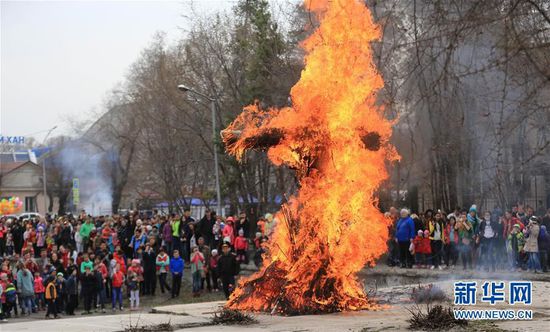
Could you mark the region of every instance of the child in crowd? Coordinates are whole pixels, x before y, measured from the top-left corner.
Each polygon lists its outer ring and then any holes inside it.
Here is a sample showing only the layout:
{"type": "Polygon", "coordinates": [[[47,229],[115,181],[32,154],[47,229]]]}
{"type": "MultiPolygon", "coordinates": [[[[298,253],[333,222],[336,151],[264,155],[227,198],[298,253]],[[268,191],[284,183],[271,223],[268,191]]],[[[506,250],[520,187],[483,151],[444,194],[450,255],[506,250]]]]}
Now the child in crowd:
{"type": "Polygon", "coordinates": [[[222,238],[222,221],[220,216],[218,216],[214,224],[212,229],[213,237],[213,248],[218,248],[221,242],[222,238]]]}
{"type": "Polygon", "coordinates": [[[472,248],[472,240],[473,228],[471,223],[465,215],[461,215],[458,219],[456,224],[456,228],[459,238],[459,246],[460,258],[463,264],[463,269],[466,270],[469,268],[472,269],[472,258],[471,254],[472,248]]]}
{"type": "Polygon", "coordinates": [[[514,224],[513,228],[508,238],[508,246],[507,250],[509,259],[510,269],[513,270],[517,269],[517,271],[521,271],[522,264],[521,255],[525,241],[523,232],[520,231],[520,224],[514,224]]]}
{"type": "Polygon", "coordinates": [[[128,287],[130,291],[130,310],[138,310],[140,302],[139,292],[140,288],[140,284],[143,280],[143,270],[138,259],[133,259],[127,273],[128,277],[128,287]]]}
{"type": "Polygon", "coordinates": [[[36,304],[35,304],[38,309],[39,310],[43,310],[45,307],[45,296],[44,298],[45,289],[44,285],[43,280],[39,272],[35,272],[34,284],[35,300],[36,304]]]}
{"type": "Polygon", "coordinates": [[[121,265],[117,262],[111,277],[112,285],[112,310],[115,311],[116,305],[118,302],[118,307],[121,312],[123,310],[122,301],[122,287],[125,279],[124,274],[121,270],[121,265]]]}
{"type": "Polygon", "coordinates": [[[5,295],[5,303],[3,303],[3,311],[5,311],[5,315],[8,317],[12,316],[11,315],[11,310],[15,308],[15,312],[17,315],[17,291],[13,283],[9,282],[6,285],[6,287],[3,292],[3,298],[5,295]],[[5,308],[4,309],[4,304],[5,304],[5,308]]]}
{"type": "Polygon", "coordinates": [[[65,281],[63,273],[59,272],[56,275],[56,281],[57,297],[56,301],[55,301],[58,314],[62,312],[64,307],[66,292],[65,287],[66,289],[65,281]]]}
{"type": "Polygon", "coordinates": [[[244,231],[241,227],[238,232],[238,237],[235,239],[234,244],[237,256],[237,260],[239,263],[243,263],[248,264],[247,252],[248,248],[248,241],[244,236],[244,231]]]}
{"type": "Polygon", "coordinates": [[[45,297],[47,304],[47,312],[45,316],[47,320],[51,316],[49,315],[53,314],[54,318],[58,318],[57,309],[55,303],[55,302],[57,298],[57,292],[56,288],[55,277],[51,276],[50,276],[48,280],[47,285],[45,289],[45,297]]]}
{"type": "Polygon", "coordinates": [[[233,217],[230,216],[226,218],[226,223],[222,229],[223,241],[225,242],[223,243],[228,242],[232,245],[233,245],[234,239],[234,234],[233,221],[234,221],[233,217]]]}
{"type": "Polygon", "coordinates": [[[218,278],[219,278],[217,270],[218,261],[219,259],[218,250],[214,249],[211,252],[210,262],[208,267],[210,272],[209,274],[210,274],[212,281],[212,287],[214,292],[218,292],[219,291],[218,282],[218,278]]]}
{"type": "Polygon", "coordinates": [[[93,297],[97,294],[95,292],[97,280],[92,270],[89,265],[87,265],[84,272],[81,276],[81,291],[84,302],[84,312],[82,312],[82,315],[91,314],[91,309],[93,297]]]}
{"type": "Polygon", "coordinates": [[[180,257],[179,250],[173,250],[173,259],[170,259],[169,268],[172,274],[172,282],[171,297],[174,298],[179,296],[184,267],[184,260],[180,257]]]}
{"type": "Polygon", "coordinates": [[[262,236],[260,240],[259,246],[256,250],[254,257],[254,263],[259,269],[262,265],[263,255],[266,251],[267,249],[267,245],[268,237],[266,236],[262,236]]]}
{"type": "Polygon", "coordinates": [[[422,230],[418,230],[417,235],[413,240],[413,242],[415,250],[415,256],[416,268],[424,268],[425,266],[425,258],[423,250],[423,232],[422,230]]]}
{"type": "Polygon", "coordinates": [[[9,308],[8,302],[7,293],[9,282],[8,277],[6,273],[2,272],[1,274],[0,272],[0,286],[2,289],[2,293],[0,296],[0,303],[2,307],[1,309],[2,313],[2,319],[6,318],[5,317],[10,315],[11,308],[9,308]]]}
{"type": "Polygon", "coordinates": [[[78,304],[78,287],[77,272],[77,268],[74,266],[67,269],[69,277],[66,282],[66,287],[68,298],[66,309],[66,315],[74,315],[74,311],[78,304]]]}
{"type": "Polygon", "coordinates": [[[165,289],[169,291],[172,289],[167,284],[166,279],[169,269],[170,259],[167,253],[166,255],[165,248],[161,247],[158,254],[156,258],[156,267],[158,275],[160,288],[161,288],[161,293],[163,293],[164,295],[165,289]]]}
{"type": "Polygon", "coordinates": [[[201,279],[204,272],[203,268],[205,263],[205,259],[203,254],[202,254],[197,246],[192,247],[192,252],[190,260],[191,267],[192,279],[193,297],[199,297],[201,288],[201,279]]]}

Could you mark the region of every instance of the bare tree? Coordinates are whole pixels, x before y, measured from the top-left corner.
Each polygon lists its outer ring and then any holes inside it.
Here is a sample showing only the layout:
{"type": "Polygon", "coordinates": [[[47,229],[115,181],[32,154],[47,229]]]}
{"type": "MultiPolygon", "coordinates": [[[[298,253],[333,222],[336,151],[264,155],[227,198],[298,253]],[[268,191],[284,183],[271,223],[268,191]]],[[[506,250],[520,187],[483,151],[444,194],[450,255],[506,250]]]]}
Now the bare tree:
{"type": "Polygon", "coordinates": [[[418,186],[425,197],[424,205],[447,209],[473,203],[506,206],[526,199],[525,193],[530,185],[529,179],[541,174],[544,160],[548,160],[548,139],[536,127],[548,126],[548,58],[541,55],[548,53],[548,4],[543,1],[437,1],[409,1],[369,2],[374,9],[384,32],[384,37],[378,48],[379,62],[387,85],[381,100],[389,107],[388,111],[400,117],[395,136],[397,140],[409,137],[396,144],[404,156],[394,175],[398,187],[411,188],[418,186]]]}

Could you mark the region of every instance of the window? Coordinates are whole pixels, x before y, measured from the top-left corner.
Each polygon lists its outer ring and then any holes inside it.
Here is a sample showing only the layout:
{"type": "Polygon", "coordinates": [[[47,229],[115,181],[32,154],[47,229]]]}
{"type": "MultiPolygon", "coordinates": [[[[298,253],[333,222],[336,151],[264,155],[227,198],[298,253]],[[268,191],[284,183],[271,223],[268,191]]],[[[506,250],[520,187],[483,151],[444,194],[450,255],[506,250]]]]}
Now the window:
{"type": "Polygon", "coordinates": [[[36,206],[35,197],[25,197],[25,212],[36,212],[36,206]]]}

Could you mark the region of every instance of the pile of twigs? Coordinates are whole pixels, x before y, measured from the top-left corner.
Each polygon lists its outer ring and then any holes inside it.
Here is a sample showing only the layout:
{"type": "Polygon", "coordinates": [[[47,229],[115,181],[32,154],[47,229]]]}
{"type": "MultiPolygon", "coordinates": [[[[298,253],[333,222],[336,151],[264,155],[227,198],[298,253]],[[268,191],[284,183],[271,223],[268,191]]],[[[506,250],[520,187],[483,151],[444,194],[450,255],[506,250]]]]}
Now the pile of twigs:
{"type": "Polygon", "coordinates": [[[257,319],[251,314],[237,310],[230,309],[225,307],[220,310],[214,313],[212,319],[212,323],[218,325],[218,324],[229,325],[248,325],[258,323],[257,319]]]}
{"type": "MultiPolygon", "coordinates": [[[[266,128],[268,129],[258,130],[256,134],[245,138],[243,144],[247,149],[251,149],[264,150],[268,149],[279,144],[284,137],[284,133],[281,129],[275,128],[266,128]]],[[[230,141],[227,142],[230,143],[230,141]]]]}
{"type": "Polygon", "coordinates": [[[411,329],[436,331],[446,330],[456,326],[464,327],[469,323],[465,320],[459,320],[454,317],[453,309],[449,307],[444,307],[440,305],[431,306],[430,304],[427,304],[425,313],[420,306],[416,305],[412,308],[408,310],[412,316],[409,320],[411,329]]]}

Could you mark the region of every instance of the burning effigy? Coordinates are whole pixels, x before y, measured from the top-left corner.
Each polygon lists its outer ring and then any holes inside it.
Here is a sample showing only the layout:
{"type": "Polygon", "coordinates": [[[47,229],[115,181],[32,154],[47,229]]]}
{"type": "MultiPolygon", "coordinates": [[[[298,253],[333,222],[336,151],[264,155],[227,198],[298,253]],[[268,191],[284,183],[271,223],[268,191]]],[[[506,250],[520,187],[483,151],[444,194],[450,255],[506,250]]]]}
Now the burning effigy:
{"type": "Polygon", "coordinates": [[[285,203],[276,215],[278,222],[268,246],[261,269],[251,276],[242,279],[228,301],[227,306],[233,309],[268,312],[286,315],[323,313],[377,308],[376,303],[367,297],[363,287],[356,274],[366,265],[374,265],[376,259],[385,252],[388,238],[388,221],[379,210],[375,192],[387,177],[386,163],[399,157],[389,141],[393,123],[384,117],[383,108],[376,103],[377,93],[383,86],[383,81],[374,64],[371,43],[381,38],[380,28],[374,23],[370,12],[361,0],[307,0],[305,7],[319,17],[319,27],[301,44],[306,52],[305,65],[300,79],[291,91],[292,107],[264,109],[257,103],[248,106],[221,134],[228,153],[240,160],[248,150],[264,150],[275,165],[286,165],[295,171],[300,190],[285,203]]]}

